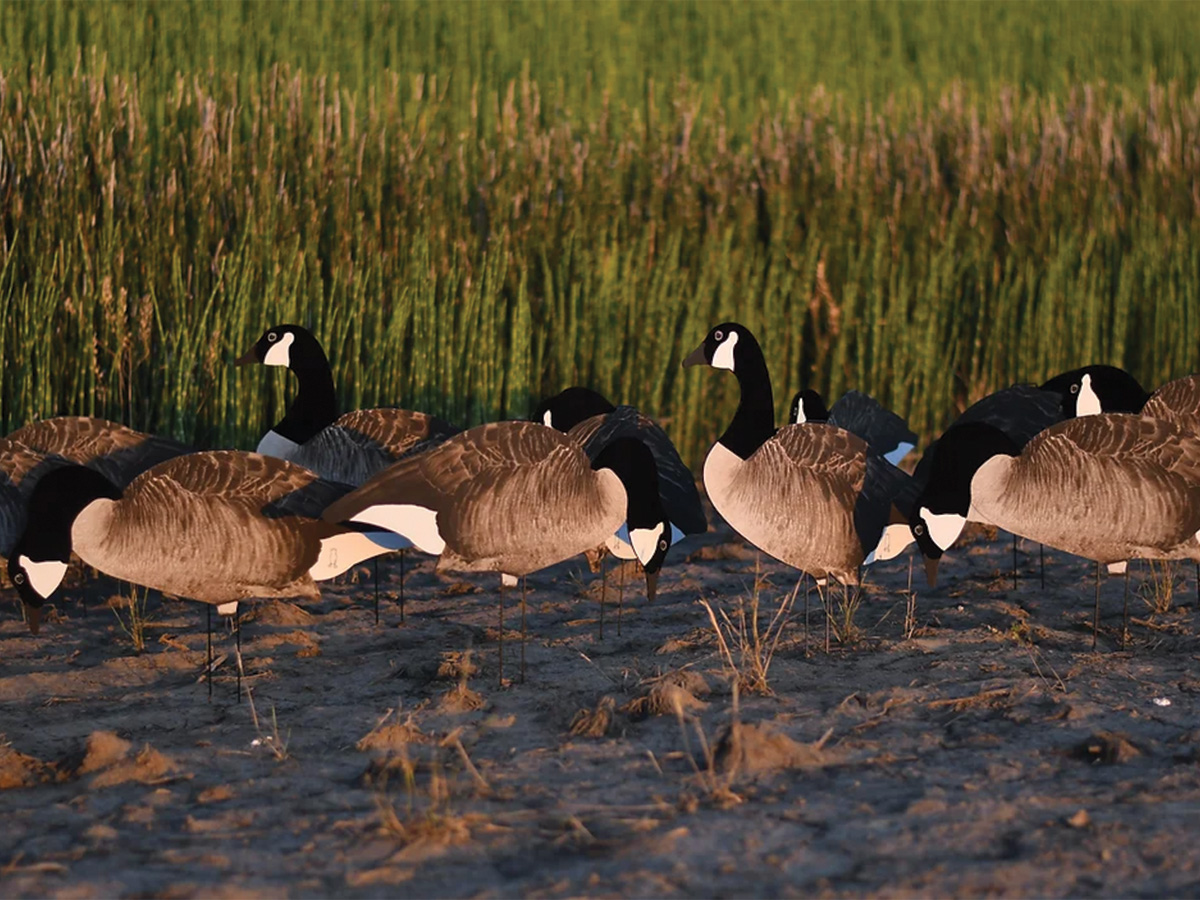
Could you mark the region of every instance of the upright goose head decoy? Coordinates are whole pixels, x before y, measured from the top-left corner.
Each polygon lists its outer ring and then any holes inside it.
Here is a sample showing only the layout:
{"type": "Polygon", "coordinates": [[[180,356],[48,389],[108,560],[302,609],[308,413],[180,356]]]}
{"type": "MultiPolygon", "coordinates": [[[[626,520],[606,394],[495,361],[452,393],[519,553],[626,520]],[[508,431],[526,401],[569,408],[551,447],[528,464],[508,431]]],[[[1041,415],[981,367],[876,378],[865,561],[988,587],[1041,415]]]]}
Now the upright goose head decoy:
{"type": "Polygon", "coordinates": [[[1048,380],[1041,386],[1041,390],[1052,391],[1061,396],[1063,418],[1073,418],[1104,413],[1140,413],[1150,395],[1130,373],[1118,367],[1098,364],[1083,367],[1063,373],[1048,380]]]}
{"type": "Polygon", "coordinates": [[[829,420],[830,413],[820,393],[813,389],[805,389],[796,393],[792,400],[788,420],[790,424],[803,424],[807,422],[824,422],[829,420]]]}
{"type": "Polygon", "coordinates": [[[564,390],[554,396],[542,401],[535,410],[532,420],[566,433],[580,423],[595,416],[605,415],[614,412],[616,407],[601,394],[589,388],[576,386],[564,390]]]}
{"type": "Polygon", "coordinates": [[[942,556],[956,541],[969,519],[973,520],[971,504],[971,486],[973,477],[983,464],[998,454],[1014,456],[1020,452],[1018,445],[1001,430],[986,422],[968,422],[952,426],[933,446],[927,458],[927,480],[921,493],[914,503],[910,523],[911,532],[926,561],[926,569],[931,585],[935,584],[937,568],[942,556]]]}
{"type": "Polygon", "coordinates": [[[858,568],[875,552],[889,519],[892,504],[909,477],[877,455],[870,453],[865,441],[843,429],[827,424],[788,425],[776,432],[770,379],[763,353],[752,333],[740,324],[729,322],[713,327],[701,345],[684,360],[684,366],[705,365],[734,372],[740,387],[740,401],[731,423],[710,450],[704,465],[704,483],[713,505],[737,532],[764,552],[819,579],[833,577],[846,585],[858,583],[858,568]]]}
{"type": "Polygon", "coordinates": [[[827,423],[849,431],[866,441],[871,451],[881,456],[894,465],[898,465],[914,448],[917,438],[902,417],[887,409],[867,394],[854,390],[848,391],[828,409],[820,393],[812,389],[804,389],[793,397],[789,415],[789,424],[827,423]]]}

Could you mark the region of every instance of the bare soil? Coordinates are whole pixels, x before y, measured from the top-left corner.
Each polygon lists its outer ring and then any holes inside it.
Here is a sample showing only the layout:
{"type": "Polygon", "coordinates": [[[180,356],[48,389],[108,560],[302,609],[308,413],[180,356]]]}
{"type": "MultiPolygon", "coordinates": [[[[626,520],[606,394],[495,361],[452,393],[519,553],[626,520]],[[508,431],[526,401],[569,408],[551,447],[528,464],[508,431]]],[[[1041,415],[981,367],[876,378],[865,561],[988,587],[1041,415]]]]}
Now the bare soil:
{"type": "Polygon", "coordinates": [[[121,587],[102,578],[68,588],[39,639],[28,636],[12,591],[0,593],[0,894],[7,896],[521,896],[1194,895],[1200,893],[1200,852],[1193,829],[1200,811],[1200,737],[1196,582],[1189,565],[1169,607],[1153,613],[1146,565],[1132,565],[1129,636],[1121,649],[1123,578],[1104,580],[1098,648],[1092,650],[1093,567],[1082,560],[1047,550],[1045,589],[1039,584],[1037,545],[1021,544],[1017,588],[1013,589],[1009,538],[980,534],[946,558],[938,590],[916,584],[915,619],[907,621],[908,559],[872,568],[851,631],[833,628],[828,653],[818,594],[797,594],[757,694],[752,660],[738,651],[739,631],[752,642],[747,612],[758,583],[760,644],[770,647],[772,616],[795,586],[796,572],[757,556],[724,527],[674,550],[652,606],[630,567],[618,632],[616,575],[610,566],[602,640],[599,634],[600,581],[580,558],[529,578],[525,681],[519,680],[519,590],[506,595],[504,687],[498,684],[498,579],[438,575],[429,558],[407,560],[406,619],[399,617],[399,558],[383,559],[381,622],[375,625],[369,569],[329,587],[319,605],[260,604],[244,616],[241,653],[250,697],[237,700],[235,643],[222,624],[212,700],[202,679],[205,610],[196,603],[150,596],[145,650],[138,654],[107,601],[121,587]],[[710,601],[728,656],[702,599],[710,601]]]}

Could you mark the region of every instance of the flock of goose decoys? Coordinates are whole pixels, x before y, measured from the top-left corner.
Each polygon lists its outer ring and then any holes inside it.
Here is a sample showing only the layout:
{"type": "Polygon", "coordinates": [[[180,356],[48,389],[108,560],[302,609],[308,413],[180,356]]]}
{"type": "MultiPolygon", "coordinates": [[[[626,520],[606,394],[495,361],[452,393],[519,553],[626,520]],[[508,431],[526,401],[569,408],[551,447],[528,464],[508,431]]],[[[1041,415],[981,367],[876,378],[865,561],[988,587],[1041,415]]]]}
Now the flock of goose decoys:
{"type": "MultiPolygon", "coordinates": [[[[650,601],[669,548],[709,527],[694,479],[663,430],[649,416],[578,386],[542,402],[529,421],[502,421],[463,430],[423,412],[385,408],[340,413],[328,359],[316,338],[301,326],[271,327],[237,363],[287,367],[297,376],[298,390],[283,419],[262,437],[256,452],[200,451],[96,418],[55,418],[29,425],[0,440],[0,548],[35,635],[43,606],[60,587],[73,555],[105,575],[207,604],[209,692],[212,672],[211,610],[236,617],[239,601],[254,598],[317,598],[317,585],[383,553],[412,550],[437,556],[439,570],[501,574],[499,668],[502,682],[504,591],[521,583],[522,635],[525,621],[524,576],[582,553],[600,567],[606,554],[641,563],[650,601]]],[[[858,586],[863,567],[917,546],[934,585],[938,563],[969,522],[979,522],[1097,562],[1096,617],[1100,566],[1123,573],[1129,559],[1189,559],[1200,563],[1200,375],[1179,379],[1149,395],[1130,374],[1111,366],[1089,366],[1059,375],[1040,386],[1016,385],[988,396],[966,410],[925,452],[910,474],[898,466],[918,441],[902,418],[855,390],[828,407],[812,389],[794,395],[787,424],[777,428],[771,381],[763,351],[751,331],[733,322],[717,325],[682,363],[732,371],[741,389],[737,411],[704,460],[702,483],[715,509],[748,543],[813,578],[817,585],[858,586]]]]}

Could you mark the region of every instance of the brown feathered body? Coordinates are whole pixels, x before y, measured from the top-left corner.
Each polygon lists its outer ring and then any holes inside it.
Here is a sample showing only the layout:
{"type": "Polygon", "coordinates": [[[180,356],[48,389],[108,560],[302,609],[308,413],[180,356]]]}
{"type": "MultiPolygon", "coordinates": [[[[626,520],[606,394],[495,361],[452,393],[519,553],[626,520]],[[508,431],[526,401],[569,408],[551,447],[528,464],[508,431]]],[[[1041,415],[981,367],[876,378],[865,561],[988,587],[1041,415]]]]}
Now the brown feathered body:
{"type": "Polygon", "coordinates": [[[1165,384],[1153,393],[1142,410],[1142,415],[1171,422],[1186,432],[1200,437],[1200,375],[1189,375],[1165,384]]]}
{"type": "Polygon", "coordinates": [[[618,477],[609,469],[593,470],[580,444],[561,433],[540,424],[513,421],[488,424],[457,434],[431,450],[396,463],[329,507],[324,517],[332,523],[355,521],[387,528],[409,537],[422,550],[440,554],[439,570],[492,571],[522,576],[596,547],[617,530],[626,516],[626,494],[618,477]]]}
{"type": "Polygon", "coordinates": [[[1131,558],[1200,560],[1200,440],[1166,420],[1123,414],[1103,414],[1074,419],[1055,425],[1031,439],[1019,456],[996,456],[984,463],[972,477],[970,520],[992,523],[1017,535],[1102,563],[1115,563],[1131,558]]]}
{"type": "Polygon", "coordinates": [[[319,519],[320,512],[342,489],[320,481],[314,473],[290,462],[252,453],[217,451],[191,454],[162,463],[131,482],[120,500],[99,499],[84,507],[71,528],[72,549],[85,562],[110,576],[214,605],[247,598],[292,597],[316,598],[320,596],[310,572],[321,554],[321,540],[339,531],[319,519]]]}

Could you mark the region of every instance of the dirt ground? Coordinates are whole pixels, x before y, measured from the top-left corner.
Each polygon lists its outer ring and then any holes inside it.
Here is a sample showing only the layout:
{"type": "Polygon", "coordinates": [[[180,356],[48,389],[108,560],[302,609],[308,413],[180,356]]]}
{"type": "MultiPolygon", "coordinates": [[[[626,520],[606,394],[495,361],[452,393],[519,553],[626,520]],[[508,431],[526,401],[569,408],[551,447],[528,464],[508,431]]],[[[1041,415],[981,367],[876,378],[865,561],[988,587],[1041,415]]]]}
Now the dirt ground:
{"type": "Polygon", "coordinates": [[[374,624],[369,570],[329,587],[315,608],[263,603],[244,617],[242,654],[253,703],[236,701],[234,641],[222,627],[213,698],[199,677],[206,652],[203,606],[151,596],[142,654],[105,604],[119,586],[102,580],[68,589],[39,639],[27,635],[12,590],[0,594],[0,894],[7,896],[492,896],[1194,895],[1200,893],[1200,855],[1192,829],[1200,812],[1196,583],[1188,565],[1165,613],[1165,581],[1132,567],[1129,641],[1121,650],[1122,578],[1105,580],[1098,650],[1091,650],[1093,567],[1082,560],[1047,551],[1045,590],[1039,585],[1037,546],[1021,545],[1019,587],[1012,587],[1008,536],[977,538],[948,556],[936,591],[919,584],[909,620],[907,557],[873,569],[854,618],[855,632],[834,628],[828,653],[817,595],[811,597],[806,639],[803,589],[781,619],[771,620],[795,585],[795,572],[764,559],[759,567],[758,655],[738,648],[755,640],[748,615],[755,593],[757,556],[725,528],[676,548],[650,607],[631,568],[617,633],[615,573],[610,569],[603,639],[599,637],[600,581],[580,558],[529,578],[526,680],[519,684],[519,595],[506,598],[504,688],[497,686],[497,578],[437,575],[431,559],[408,558],[406,622],[397,606],[399,559],[382,561],[382,622],[374,624]],[[773,648],[765,694],[754,663],[773,648]],[[741,674],[737,692],[721,639],[741,674]]]}

